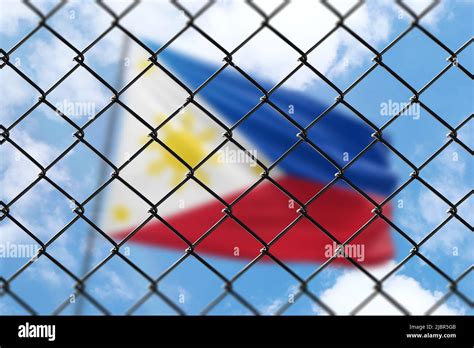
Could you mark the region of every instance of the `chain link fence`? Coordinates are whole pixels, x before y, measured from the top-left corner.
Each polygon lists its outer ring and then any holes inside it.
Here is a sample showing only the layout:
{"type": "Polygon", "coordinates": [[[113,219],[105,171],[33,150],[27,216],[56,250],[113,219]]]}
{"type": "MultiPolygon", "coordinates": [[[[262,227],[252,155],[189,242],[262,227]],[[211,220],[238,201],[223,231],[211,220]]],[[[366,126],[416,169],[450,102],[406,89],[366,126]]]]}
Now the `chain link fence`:
{"type": "MultiPolygon", "coordinates": [[[[274,260],[274,267],[279,267],[293,278],[297,289],[291,302],[281,304],[271,314],[283,314],[301,298],[306,297],[328,314],[338,314],[309,288],[308,284],[329,267],[336,258],[336,254],[318,267],[305,279],[272,254],[272,245],[288,232],[299,219],[307,219],[313,224],[318,224],[305,210],[327,189],[339,181],[344,181],[361,194],[374,205],[373,217],[346,241],[342,242],[326,230],[330,238],[343,246],[349,243],[366,229],[375,219],[382,219],[392,228],[392,232],[404,238],[411,246],[406,255],[387,275],[379,279],[352,257],[345,256],[350,263],[373,281],[373,289],[350,314],[359,314],[376,296],[381,296],[404,314],[410,314],[408,310],[384,289],[385,282],[411,259],[417,258],[442,277],[447,285],[447,290],[425,313],[432,314],[450,298],[455,297],[469,310],[473,305],[472,299],[459,289],[459,285],[473,269],[472,265],[460,272],[456,278],[451,277],[421,252],[421,247],[452,220],[456,220],[472,233],[472,227],[465,217],[461,216],[458,207],[472,196],[472,190],[458,201],[450,201],[423,177],[423,169],[454,142],[472,156],[472,149],[458,137],[459,131],[472,120],[473,114],[467,115],[455,128],[424,103],[423,95],[442,76],[455,68],[472,80],[473,75],[457,56],[473,42],[472,37],[460,47],[450,48],[421,24],[421,20],[439,5],[439,1],[433,1],[421,12],[417,13],[403,1],[396,1],[396,5],[411,17],[411,24],[382,50],[378,50],[346,24],[348,19],[364,5],[364,1],[357,1],[349,11],[342,13],[328,0],[321,0],[322,5],[338,18],[336,25],[308,50],[303,50],[272,25],[273,17],[284,13],[290,1],[284,0],[270,13],[265,12],[256,2],[248,0],[244,3],[261,17],[261,25],[229,52],[209,34],[198,26],[197,19],[206,13],[215,5],[215,1],[208,1],[197,11],[190,10],[178,0],[170,1],[187,19],[187,24],[173,37],[156,51],[150,48],[123,25],[123,20],[142,4],[137,0],[132,1],[118,14],[107,1],[97,0],[96,4],[112,18],[110,26],[83,50],[78,49],[59,32],[49,25],[56,13],[68,3],[64,0],[60,1],[47,13],[43,13],[33,1],[23,0],[25,11],[31,11],[38,19],[37,26],[12,47],[0,47],[0,71],[9,69],[37,91],[38,101],[11,124],[0,124],[0,146],[9,145],[36,166],[38,177],[12,199],[0,202],[1,213],[0,221],[13,223],[40,246],[37,254],[7,278],[0,277],[0,298],[8,297],[26,312],[34,315],[38,312],[29,302],[29,298],[14,292],[13,285],[38,259],[47,258],[74,281],[73,296],[82,302],[86,302],[102,314],[111,313],[88,288],[88,279],[114,258],[120,258],[149,283],[149,291],[124,313],[133,314],[156,295],[178,314],[187,314],[177,302],[160,290],[160,283],[188,258],[193,258],[221,279],[223,285],[220,295],[203,307],[201,314],[208,314],[227,297],[231,297],[256,316],[261,312],[233,287],[234,282],[251,269],[265,256],[274,260]],[[262,98],[255,101],[257,105],[245,117],[249,116],[264,105],[274,109],[284,117],[295,123],[291,116],[272,103],[272,94],[302,68],[308,68],[339,95],[323,114],[314,116],[314,121],[307,127],[297,124],[300,131],[298,143],[305,142],[336,167],[336,177],[307,202],[301,202],[299,217],[262,248],[259,255],[231,277],[227,277],[194,249],[202,240],[212,233],[221,221],[228,219],[240,222],[232,213],[232,203],[222,213],[226,216],[195,242],[184,239],[188,246],[183,255],[160,275],[147,273],[123,254],[123,249],[128,240],[116,242],[98,227],[93,211],[90,216],[84,206],[97,198],[103,190],[114,181],[124,181],[121,174],[125,167],[133,166],[135,158],[150,145],[157,142],[162,145],[158,137],[154,136],[119,168],[109,158],[108,150],[99,150],[85,139],[90,126],[99,120],[104,112],[113,106],[128,107],[120,96],[153,66],[162,67],[156,58],[188,30],[196,30],[206,40],[222,52],[223,67],[210,77],[196,90],[191,90],[173,74],[173,80],[188,91],[189,97],[183,101],[183,106],[167,118],[166,122],[174,117],[182,107],[193,105],[206,109],[195,98],[224,68],[233,69],[262,92],[262,98]],[[306,136],[307,132],[339,104],[352,111],[373,130],[372,142],[344,166],[340,166],[306,136]],[[264,29],[268,29],[286,43],[299,57],[297,67],[269,90],[265,89],[233,60],[234,55],[264,29]],[[121,89],[115,89],[87,63],[88,52],[116,28],[149,53],[149,63],[138,76],[121,89]],[[14,52],[31,40],[39,29],[44,29],[76,53],[75,66],[48,89],[43,89],[10,59],[14,52]],[[450,207],[444,220],[418,243],[391,219],[384,215],[383,207],[413,182],[418,182],[450,207]],[[338,30],[343,30],[373,54],[372,65],[345,89],[341,89],[309,62],[308,55],[330,38],[338,30]],[[41,182],[46,182],[73,203],[74,218],[48,240],[42,240],[23,224],[11,210],[16,202],[41,182]],[[40,106],[47,106],[75,129],[73,142],[52,162],[44,166],[12,136],[12,130],[23,122],[40,106]],[[416,103],[447,131],[446,141],[419,166],[413,163],[386,139],[386,132],[396,119],[416,103]],[[379,204],[344,175],[347,169],[376,144],[381,144],[412,169],[404,182],[379,204]],[[384,56],[416,29],[443,50],[447,58],[446,66],[421,88],[416,89],[394,71],[384,60],[384,56]],[[348,102],[346,96],[377,68],[382,69],[399,82],[412,94],[405,107],[381,126],[377,126],[348,102]],[[109,103],[81,126],[65,113],[58,110],[47,97],[78,69],[83,69],[108,89],[112,97],[109,103]],[[86,146],[106,163],[102,172],[104,178],[109,171],[115,172],[83,201],[78,201],[48,175],[57,163],[79,144],[86,146]],[[50,247],[79,220],[90,228],[89,243],[99,234],[108,240],[112,248],[109,255],[96,265],[85,264],[83,274],[75,274],[49,252],[50,247]]],[[[259,163],[264,170],[259,181],[243,193],[242,197],[252,190],[261,182],[268,180],[278,186],[271,176],[279,163],[294,148],[290,148],[279,160],[269,166],[259,163]]],[[[227,128],[224,138],[252,156],[251,152],[232,137],[232,131],[239,128],[238,124],[227,128]]],[[[195,167],[185,163],[190,172],[184,181],[193,180],[204,185],[191,174],[210,158],[211,154],[195,167]]],[[[71,305],[71,298],[67,298],[51,314],[60,315],[71,305]]],[[[159,203],[151,205],[143,194],[136,192],[150,207],[150,218],[159,217],[156,213],[159,203]]],[[[282,187],[278,187],[291,199],[298,200],[282,187]]],[[[257,232],[247,231],[258,239],[257,232]]],[[[175,152],[170,154],[182,161],[175,152]]],[[[156,132],[161,126],[153,127],[156,132]]]]}

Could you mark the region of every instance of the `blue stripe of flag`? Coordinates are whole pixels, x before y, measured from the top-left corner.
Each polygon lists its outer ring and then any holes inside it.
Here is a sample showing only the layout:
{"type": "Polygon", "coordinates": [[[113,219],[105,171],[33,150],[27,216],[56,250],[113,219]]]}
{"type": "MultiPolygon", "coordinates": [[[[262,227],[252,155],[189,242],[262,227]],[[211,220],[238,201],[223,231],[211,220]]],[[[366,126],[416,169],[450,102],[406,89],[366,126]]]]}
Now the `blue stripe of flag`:
{"type": "MultiPolygon", "coordinates": [[[[356,116],[341,112],[339,108],[333,110],[319,120],[307,133],[308,138],[318,146],[341,167],[347,163],[345,156],[352,158],[362,151],[373,139],[371,135],[375,131],[356,116]]],[[[197,99],[203,100],[217,112],[217,116],[230,126],[237,122],[260,101],[263,93],[233,68],[229,66],[224,70],[198,94],[197,99]]],[[[276,160],[298,141],[299,129],[268,105],[264,105],[240,124],[237,128],[237,133],[241,132],[271,163],[276,160]]],[[[377,144],[356,161],[344,174],[357,185],[368,193],[388,195],[395,189],[396,177],[390,166],[388,155],[390,151],[381,144],[377,144]]],[[[337,169],[306,143],[302,143],[288,154],[277,167],[288,174],[325,184],[333,179],[337,169]]],[[[190,88],[195,89],[220,68],[169,49],[159,54],[159,59],[167,68],[190,88]]],[[[306,93],[282,87],[270,96],[270,100],[288,114],[289,105],[295,110],[291,118],[304,128],[329,107],[306,93]]],[[[268,90],[272,84],[263,81],[262,86],[268,90]]]]}

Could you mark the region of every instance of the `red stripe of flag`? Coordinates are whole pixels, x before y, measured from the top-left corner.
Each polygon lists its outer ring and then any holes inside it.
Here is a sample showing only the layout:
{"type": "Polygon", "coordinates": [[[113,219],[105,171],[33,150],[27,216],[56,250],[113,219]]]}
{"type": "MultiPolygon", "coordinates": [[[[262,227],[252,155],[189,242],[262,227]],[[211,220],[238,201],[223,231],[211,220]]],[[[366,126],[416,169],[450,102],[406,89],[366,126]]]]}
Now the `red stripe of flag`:
{"type": "MultiPolygon", "coordinates": [[[[273,239],[299,216],[297,203],[293,203],[272,182],[264,181],[235,204],[232,209],[232,214],[263,240],[267,243],[273,239]]],[[[307,213],[338,240],[343,243],[349,238],[374,216],[372,212],[374,206],[364,197],[355,191],[333,186],[321,195],[307,207],[307,213]]],[[[333,240],[307,219],[303,217],[288,230],[269,250],[274,256],[285,261],[312,262],[324,262],[335,252],[333,240]]],[[[231,218],[227,218],[194,248],[197,253],[252,259],[258,255],[263,246],[257,239],[231,218]]],[[[354,259],[363,264],[376,264],[390,259],[393,255],[393,247],[389,232],[389,227],[381,218],[377,218],[351,242],[351,246],[345,249],[354,259]]],[[[194,243],[198,239],[226,214],[221,211],[225,208],[217,199],[170,216],[165,217],[166,221],[189,240],[194,243]]],[[[164,224],[155,218],[133,236],[132,241],[184,250],[188,247],[181,239],[164,224]]],[[[286,176],[277,181],[301,202],[305,202],[322,189],[322,185],[314,182],[286,176]]],[[[242,192],[222,197],[227,202],[233,202],[242,192]]],[[[385,206],[383,212],[387,219],[391,217],[391,206],[385,206]]],[[[117,232],[118,238],[123,238],[134,229],[117,232]]],[[[337,264],[348,263],[342,256],[333,261],[337,264]]],[[[380,197],[371,197],[377,202],[382,201],[380,197]]]]}

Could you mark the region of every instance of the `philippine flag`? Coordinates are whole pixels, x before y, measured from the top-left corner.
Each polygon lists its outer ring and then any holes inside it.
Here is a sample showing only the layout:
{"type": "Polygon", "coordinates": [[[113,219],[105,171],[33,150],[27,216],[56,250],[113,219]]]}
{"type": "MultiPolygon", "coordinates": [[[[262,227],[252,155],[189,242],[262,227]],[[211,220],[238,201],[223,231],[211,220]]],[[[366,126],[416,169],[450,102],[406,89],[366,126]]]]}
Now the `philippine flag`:
{"type": "MultiPolygon", "coordinates": [[[[362,247],[363,255],[358,255],[358,261],[367,264],[383,262],[393,256],[393,246],[388,225],[373,212],[375,206],[393,192],[396,181],[388,160],[388,150],[381,144],[376,144],[363,153],[343,174],[355,188],[339,178],[332,184],[339,169],[360,154],[374,139],[371,135],[374,131],[356,116],[333,110],[322,117],[306,133],[301,130],[313,122],[327,107],[315,97],[299,91],[280,87],[253,113],[248,112],[261,103],[263,93],[231,66],[225,68],[191,99],[188,90],[195,90],[220,68],[168,48],[159,55],[158,61],[165,69],[154,66],[138,79],[119,99],[125,110],[117,137],[115,158],[121,165],[118,177],[113,183],[107,197],[103,219],[104,230],[116,239],[184,250],[192,244],[196,254],[208,254],[233,258],[251,259],[259,255],[261,249],[269,245],[268,252],[283,261],[310,262],[324,262],[335,252],[336,240],[342,244],[358,232],[348,245],[362,247]]],[[[128,54],[131,65],[127,70],[127,81],[134,80],[149,64],[147,53],[138,48],[128,54]]],[[[383,214],[390,218],[391,209],[389,204],[383,206],[383,214]]],[[[335,263],[345,263],[344,258],[337,258],[335,263]]]]}

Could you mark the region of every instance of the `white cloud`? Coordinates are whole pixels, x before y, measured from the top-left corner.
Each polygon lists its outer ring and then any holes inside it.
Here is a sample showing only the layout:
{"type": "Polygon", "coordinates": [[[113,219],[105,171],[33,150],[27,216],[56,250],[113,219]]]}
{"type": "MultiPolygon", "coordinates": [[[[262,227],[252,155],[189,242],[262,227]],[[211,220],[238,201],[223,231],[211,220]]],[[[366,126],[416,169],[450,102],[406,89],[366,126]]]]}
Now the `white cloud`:
{"type": "MultiPolygon", "coordinates": [[[[44,90],[48,89],[77,64],[73,59],[77,54],[57,38],[43,30],[32,37],[24,46],[27,50],[22,53],[14,52],[10,58],[17,66],[21,70],[44,90]]],[[[50,19],[50,25],[74,45],[80,51],[93,41],[103,31],[108,27],[111,17],[98,7],[94,1],[85,2],[71,1],[50,19]],[[69,16],[74,11],[74,20],[69,16]]],[[[93,105],[103,105],[112,95],[107,89],[88,72],[80,68],[52,92],[56,102],[62,102],[66,100],[75,103],[89,103],[93,105]]],[[[9,119],[20,116],[13,113],[20,113],[16,108],[24,103],[28,97],[36,98],[40,95],[30,87],[8,67],[0,71],[1,84],[10,87],[1,90],[7,95],[0,101],[0,107],[5,110],[9,119]]],[[[109,54],[114,50],[119,51],[120,43],[116,41],[114,37],[109,35],[100,41],[104,49],[92,51],[86,58],[104,65],[115,62],[119,55],[109,54]]],[[[21,6],[12,6],[15,10],[13,18],[17,18],[17,22],[21,21],[23,17],[29,18],[30,10],[23,5],[21,6]]],[[[19,27],[12,24],[13,30],[18,33],[19,27]]],[[[78,115],[71,115],[74,120],[78,115]]],[[[21,46],[19,50],[26,50],[21,46]]]]}
{"type": "MultiPolygon", "coordinates": [[[[452,12],[447,13],[448,8],[447,3],[448,0],[442,0],[429,12],[422,18],[422,24],[432,28],[436,29],[437,25],[441,19],[449,17],[452,12]]],[[[434,2],[431,0],[406,0],[405,3],[411,10],[417,14],[419,14],[434,2]]]]}
{"type": "MultiPolygon", "coordinates": [[[[374,282],[364,274],[358,270],[351,270],[345,272],[342,276],[338,277],[335,283],[331,288],[324,290],[320,296],[320,299],[338,314],[348,314],[353,310],[373,292],[374,282]]],[[[417,315],[423,315],[442,295],[442,293],[424,288],[416,279],[402,274],[396,273],[387,279],[383,284],[383,289],[412,314],[417,315]]],[[[382,296],[378,295],[362,310],[358,313],[362,315],[398,315],[403,314],[382,296]]],[[[395,267],[396,263],[392,261],[384,265],[368,270],[379,279],[395,267]]],[[[458,315],[463,314],[459,309],[443,303],[434,314],[441,315],[458,315]]],[[[314,310],[319,314],[324,314],[325,312],[315,305],[314,310]]]]}
{"type": "MultiPolygon", "coordinates": [[[[24,225],[32,230],[40,239],[50,237],[54,231],[58,232],[65,222],[64,212],[54,205],[55,201],[45,200],[54,189],[50,184],[37,185],[22,198],[15,202],[11,209],[14,213],[14,217],[24,225]]],[[[7,147],[0,162],[0,174],[1,200],[8,202],[15,197],[36,179],[39,169],[26,158],[12,147],[7,147]]],[[[46,143],[35,140],[27,133],[23,131],[16,131],[15,138],[23,149],[43,165],[49,164],[59,152],[58,149],[46,143]]],[[[1,222],[2,232],[0,236],[0,241],[8,241],[12,242],[24,240],[32,241],[29,236],[7,219],[1,222]]],[[[67,168],[59,167],[53,180],[66,188],[70,182],[70,176],[67,168]]],[[[58,244],[65,243],[64,237],[63,241],[58,244]]],[[[68,204],[65,199],[63,204],[68,204]]]]}
{"type": "MultiPolygon", "coordinates": [[[[305,51],[333,28],[338,19],[323,5],[316,1],[293,1],[271,20],[271,24],[300,48],[305,51]]],[[[219,1],[212,7],[195,23],[226,49],[231,50],[249,34],[260,25],[262,18],[244,2],[236,1],[219,1]]],[[[273,80],[290,72],[297,64],[297,57],[293,56],[294,51],[287,46],[289,54],[282,54],[281,47],[286,45],[274,33],[267,34],[263,31],[236,53],[236,62],[248,72],[273,80]]],[[[125,26],[141,39],[165,42],[185,26],[187,18],[167,2],[148,1],[141,4],[124,20],[125,26]]],[[[346,19],[346,24],[374,47],[384,46],[391,37],[394,21],[398,21],[400,13],[405,13],[400,6],[389,0],[369,0],[346,19]]],[[[343,29],[338,29],[325,43],[325,49],[317,53],[318,69],[330,78],[338,77],[359,66],[373,57],[372,53],[343,29]]],[[[222,53],[219,53],[195,31],[189,30],[171,46],[184,52],[216,63],[216,58],[222,58],[222,53]]],[[[422,23],[428,27],[435,28],[445,17],[445,13],[448,9],[447,2],[443,1],[424,17],[422,23]]],[[[317,77],[313,74],[297,75],[287,83],[287,87],[306,88],[317,77]]],[[[256,1],[259,6],[269,13],[282,2],[277,0],[271,1],[256,1]]],[[[355,1],[334,1],[330,3],[338,8],[340,12],[344,13],[351,8],[355,1]]],[[[423,10],[432,0],[414,0],[408,4],[416,12],[423,10]]],[[[194,1],[195,10],[205,2],[194,1]]],[[[402,18],[408,22],[410,18],[406,13],[402,18]]],[[[186,8],[192,7],[188,3],[183,2],[186,8]]]]}
{"type": "MultiPolygon", "coordinates": [[[[0,162],[0,185],[2,188],[2,199],[8,201],[18,194],[29,184],[34,180],[39,172],[39,169],[28,159],[18,151],[12,147],[8,147],[0,162]]],[[[53,147],[45,143],[34,141],[26,132],[17,132],[16,138],[21,142],[20,146],[28,153],[40,163],[44,164],[53,159],[53,155],[55,151],[53,147]]]]}
{"type": "Polygon", "coordinates": [[[292,285],[287,289],[285,297],[279,297],[272,300],[267,304],[263,306],[259,309],[260,313],[264,315],[273,315],[288,301],[295,296],[298,292],[298,286],[294,285],[292,285]]]}
{"type": "MultiPolygon", "coordinates": [[[[67,200],[49,199],[54,188],[48,184],[37,185],[11,206],[11,214],[24,226],[44,242],[49,239],[65,225],[66,217],[60,204],[68,205],[67,200]]],[[[0,163],[0,177],[1,199],[8,202],[26,188],[37,176],[39,169],[31,163],[28,159],[11,147],[8,147],[3,154],[0,163]]],[[[49,164],[59,153],[59,149],[46,143],[36,140],[28,132],[15,130],[14,138],[24,150],[43,165],[49,164]]],[[[52,287],[63,286],[65,281],[70,278],[43,255],[27,270],[30,277],[39,278],[52,287]]],[[[0,243],[36,243],[22,230],[7,218],[0,223],[1,230],[0,243]]],[[[73,247],[71,237],[66,233],[54,242],[54,250],[53,257],[57,257],[71,267],[75,267],[77,260],[70,254],[73,247]]],[[[53,179],[62,186],[66,188],[71,180],[67,168],[60,167],[53,179]]]]}
{"type": "Polygon", "coordinates": [[[2,98],[0,98],[0,110],[2,110],[2,124],[6,124],[11,121],[19,117],[21,113],[27,110],[26,106],[20,113],[19,107],[26,104],[29,108],[35,103],[38,96],[34,89],[28,84],[11,69],[9,68],[5,68],[0,71],[0,81],[3,87],[1,88],[2,98]]]}
{"type": "Polygon", "coordinates": [[[26,7],[23,3],[17,0],[2,0],[2,9],[0,12],[0,21],[2,24],[0,27],[0,33],[10,36],[16,34],[20,29],[24,25],[33,23],[38,21],[39,19],[37,15],[26,7]]]}
{"type": "Polygon", "coordinates": [[[44,283],[51,287],[57,287],[64,284],[65,279],[66,280],[67,275],[49,260],[45,260],[40,264],[34,264],[28,268],[28,272],[29,276],[35,279],[41,278],[45,281],[44,283]]]}
{"type": "MultiPolygon", "coordinates": [[[[239,65],[251,74],[272,80],[278,80],[290,72],[298,63],[298,54],[269,30],[264,30],[237,52],[235,59],[239,65]]],[[[321,3],[307,1],[294,1],[270,22],[274,26],[302,49],[306,50],[333,27],[337,20],[321,3]]],[[[243,1],[221,1],[212,6],[196,23],[227,49],[232,49],[261,24],[262,18],[243,1]]],[[[187,18],[174,6],[166,1],[144,1],[123,19],[122,24],[142,40],[166,42],[185,25],[187,18]]],[[[92,1],[81,2],[73,1],[51,18],[52,26],[81,50],[108,27],[112,18],[92,1]]],[[[72,58],[76,55],[55,37],[37,38],[28,55],[28,63],[33,79],[46,89],[73,66],[72,58]],[[54,66],[43,63],[52,61],[54,56],[54,66]]],[[[371,52],[340,28],[325,43],[324,49],[315,54],[319,70],[331,78],[335,78],[361,65],[373,56],[371,52]]],[[[349,26],[373,46],[388,41],[399,8],[385,0],[370,0],[349,17],[349,26]]],[[[77,77],[74,84],[63,83],[57,90],[58,98],[99,104],[110,97],[101,85],[85,73],[77,77]]],[[[173,44],[173,48],[215,63],[223,56],[195,30],[189,30],[173,44]]],[[[101,49],[92,50],[86,54],[86,60],[105,66],[116,62],[120,57],[120,40],[111,33],[100,41],[101,49]]],[[[287,87],[302,88],[310,86],[318,77],[307,71],[296,75],[286,83],[287,87]]],[[[19,93],[16,99],[14,95],[4,99],[2,107],[9,109],[22,100],[19,93]]],[[[31,12],[23,6],[16,9],[14,18],[24,16],[31,12]]],[[[186,7],[196,8],[200,6],[199,2],[184,3],[186,7]]],[[[274,7],[279,1],[266,1],[267,6],[274,7]]],[[[3,75],[4,81],[10,83],[13,79],[3,75]]]]}
{"type": "Polygon", "coordinates": [[[96,296],[101,299],[112,299],[117,298],[127,300],[132,300],[137,298],[138,296],[137,288],[132,284],[128,283],[118,274],[114,271],[107,270],[103,270],[100,272],[101,278],[100,286],[93,287],[92,293],[96,296]]]}
{"type": "Polygon", "coordinates": [[[271,303],[263,307],[260,311],[263,315],[272,315],[283,306],[284,302],[283,300],[278,298],[279,299],[274,299],[271,303]]]}
{"type": "MultiPolygon", "coordinates": [[[[333,28],[337,18],[318,2],[304,1],[293,1],[270,22],[274,26],[303,50],[307,49],[333,28]],[[318,16],[318,21],[313,20],[318,16]]],[[[272,80],[277,76],[282,77],[291,71],[298,63],[298,54],[271,32],[261,32],[236,54],[237,63],[250,72],[272,80]],[[281,54],[284,45],[287,53],[281,54]]],[[[202,29],[228,50],[232,49],[246,37],[243,32],[250,34],[254,30],[259,27],[262,18],[244,2],[234,1],[217,2],[197,23],[202,29]],[[241,18],[246,18],[244,23],[241,18]]],[[[139,37],[149,40],[164,42],[185,25],[186,19],[181,13],[167,3],[153,2],[145,2],[133,11],[126,25],[139,37]]],[[[360,65],[363,60],[374,55],[356,41],[350,38],[341,31],[336,32],[323,52],[318,52],[317,60],[322,63],[321,71],[332,76],[343,74],[350,68],[360,65]],[[342,57],[338,55],[339,50],[345,52],[342,57]],[[347,60],[349,65],[340,63],[347,60]]],[[[387,40],[391,29],[391,22],[394,17],[393,9],[383,1],[370,1],[367,5],[359,8],[351,17],[353,29],[363,37],[375,44],[387,40]]],[[[172,45],[179,50],[216,62],[216,58],[222,59],[222,53],[216,53],[211,44],[202,39],[197,31],[189,31],[172,45]]],[[[306,86],[317,77],[313,73],[291,80],[292,87],[299,88],[306,86]]]]}
{"type": "MultiPolygon", "coordinates": [[[[455,204],[471,190],[472,182],[472,164],[467,153],[451,145],[442,152],[421,174],[424,179],[450,201],[455,204]]],[[[423,189],[417,194],[409,195],[408,200],[414,200],[414,205],[410,208],[404,208],[400,221],[402,225],[414,233],[415,240],[419,241],[430,232],[428,225],[432,229],[447,218],[449,206],[428,189],[423,189]]],[[[454,218],[423,246],[422,253],[433,258],[438,258],[444,255],[452,255],[454,246],[458,249],[461,257],[470,257],[471,253],[467,252],[472,248],[472,243],[465,240],[468,236],[468,228],[454,218]]],[[[472,210],[472,200],[467,200],[459,207],[458,214],[469,222],[468,212],[472,210]]]]}
{"type": "MultiPolygon", "coordinates": [[[[2,156],[2,161],[0,161],[0,186],[2,187],[1,196],[3,200],[9,200],[18,194],[29,184],[36,178],[40,170],[27,158],[13,147],[9,147],[2,156]]],[[[14,140],[21,146],[23,150],[29,154],[38,162],[44,166],[48,165],[60,152],[60,150],[51,145],[44,142],[38,141],[31,137],[29,133],[22,131],[16,131],[14,140]]],[[[59,183],[68,185],[70,178],[66,168],[60,167],[56,169],[57,174],[53,178],[59,183]]],[[[29,199],[31,205],[35,203],[34,198],[29,199]]]]}

